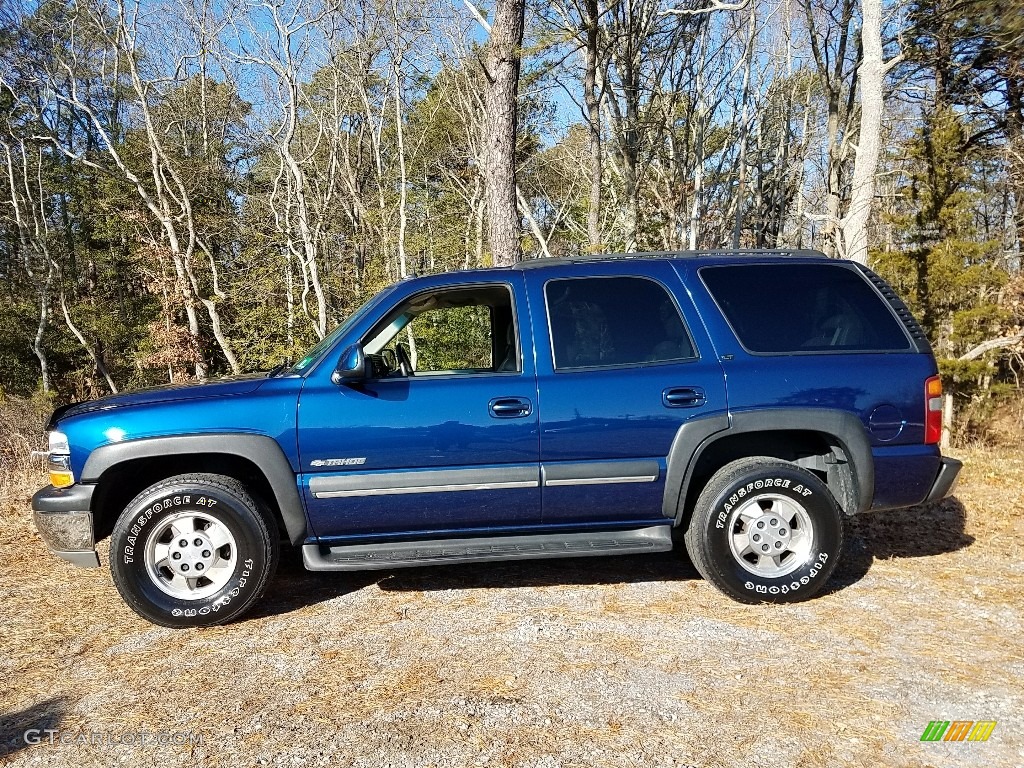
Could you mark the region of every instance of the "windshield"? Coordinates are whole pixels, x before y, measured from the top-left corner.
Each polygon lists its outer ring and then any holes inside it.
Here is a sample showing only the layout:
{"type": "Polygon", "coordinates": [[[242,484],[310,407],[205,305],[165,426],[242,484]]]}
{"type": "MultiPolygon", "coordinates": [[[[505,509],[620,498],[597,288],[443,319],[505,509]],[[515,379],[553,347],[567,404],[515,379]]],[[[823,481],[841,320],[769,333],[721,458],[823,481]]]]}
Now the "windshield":
{"type": "Polygon", "coordinates": [[[394,285],[380,291],[370,298],[329,334],[308,351],[305,356],[288,371],[289,374],[299,374],[311,367],[313,363],[319,359],[322,354],[329,349],[357,322],[384,298],[392,292],[394,285]]]}

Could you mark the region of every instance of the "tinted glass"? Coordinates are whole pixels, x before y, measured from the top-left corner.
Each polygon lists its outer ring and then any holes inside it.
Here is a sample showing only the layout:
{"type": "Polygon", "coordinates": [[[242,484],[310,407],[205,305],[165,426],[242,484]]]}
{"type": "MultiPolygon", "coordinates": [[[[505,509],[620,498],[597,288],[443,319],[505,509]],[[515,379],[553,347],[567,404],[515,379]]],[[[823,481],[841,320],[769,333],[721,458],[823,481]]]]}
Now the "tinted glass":
{"type": "Polygon", "coordinates": [[[758,353],[784,353],[826,351],[907,351],[911,345],[905,330],[884,301],[864,279],[846,267],[821,264],[755,264],[702,268],[700,275],[746,350],[758,353]]]}
{"type": "Polygon", "coordinates": [[[688,359],[695,357],[693,347],[677,308],[668,293],[660,284],[645,279],[624,277],[551,280],[546,284],[545,290],[556,368],[615,366],[688,359]]]}
{"type": "Polygon", "coordinates": [[[399,343],[407,344],[410,355],[414,354],[413,367],[417,374],[446,371],[482,372],[492,370],[491,307],[482,305],[446,307],[426,311],[416,316],[410,323],[386,348],[392,348],[399,343]],[[415,343],[409,342],[410,334],[415,343]]]}
{"type": "Polygon", "coordinates": [[[379,320],[363,339],[363,346],[374,378],[395,378],[408,375],[453,374],[509,373],[521,371],[520,358],[509,287],[502,285],[480,285],[422,291],[408,298],[379,320]]]}

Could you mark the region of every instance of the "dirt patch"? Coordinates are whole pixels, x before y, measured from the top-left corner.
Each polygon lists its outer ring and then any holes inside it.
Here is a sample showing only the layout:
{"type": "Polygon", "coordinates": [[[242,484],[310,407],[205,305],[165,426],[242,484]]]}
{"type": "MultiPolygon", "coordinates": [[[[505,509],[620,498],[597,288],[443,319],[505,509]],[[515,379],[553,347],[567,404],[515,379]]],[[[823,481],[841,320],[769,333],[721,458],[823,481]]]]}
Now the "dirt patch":
{"type": "Polygon", "coordinates": [[[209,765],[506,766],[1015,766],[1024,764],[1022,566],[1024,451],[971,449],[961,456],[968,466],[955,497],[931,506],[858,518],[851,525],[849,544],[828,592],[805,604],[778,607],[738,606],[698,579],[690,563],[676,554],[332,575],[306,573],[295,555],[286,558],[264,601],[244,620],[223,628],[182,631],[154,628],[122,605],[106,569],[81,570],[48,556],[31,528],[27,486],[8,478],[0,507],[0,602],[4,635],[0,661],[0,764],[58,766],[182,764],[209,765]],[[922,743],[919,738],[930,720],[998,720],[988,742],[922,743]]]}

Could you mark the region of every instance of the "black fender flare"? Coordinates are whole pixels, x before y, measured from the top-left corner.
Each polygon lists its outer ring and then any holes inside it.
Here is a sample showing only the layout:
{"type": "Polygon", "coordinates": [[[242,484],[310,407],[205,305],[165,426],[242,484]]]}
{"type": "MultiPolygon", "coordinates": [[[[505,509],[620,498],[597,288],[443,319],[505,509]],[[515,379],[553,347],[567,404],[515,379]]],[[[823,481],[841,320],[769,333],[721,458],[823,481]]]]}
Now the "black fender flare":
{"type": "Polygon", "coordinates": [[[667,460],[667,469],[663,511],[665,517],[675,519],[677,526],[681,521],[680,501],[685,498],[696,465],[704,451],[717,440],[739,434],[775,431],[804,431],[825,434],[843,451],[850,465],[857,494],[857,511],[862,512],[870,508],[874,491],[874,465],[869,438],[862,422],[856,415],[848,411],[820,408],[774,408],[733,412],[728,415],[718,414],[691,420],[683,424],[676,433],[667,460]]]}
{"type": "Polygon", "coordinates": [[[81,483],[97,483],[106,471],[124,462],[141,458],[154,458],[171,455],[204,454],[223,454],[235,456],[250,461],[264,474],[272,489],[291,543],[299,545],[307,538],[307,522],[296,480],[296,475],[282,449],[274,439],[264,435],[232,433],[208,433],[195,435],[179,435],[145,438],[109,444],[95,449],[89,456],[83,469],[81,483]]]}

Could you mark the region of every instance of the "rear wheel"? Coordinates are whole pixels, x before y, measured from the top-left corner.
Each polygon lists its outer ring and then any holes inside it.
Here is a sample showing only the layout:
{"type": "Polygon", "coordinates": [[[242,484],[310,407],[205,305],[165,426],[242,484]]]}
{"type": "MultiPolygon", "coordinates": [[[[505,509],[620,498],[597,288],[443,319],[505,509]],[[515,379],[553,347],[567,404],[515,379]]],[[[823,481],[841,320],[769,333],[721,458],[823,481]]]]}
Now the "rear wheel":
{"type": "Polygon", "coordinates": [[[210,474],[192,474],[173,477],[147,488],[130,503],[119,518],[111,536],[110,563],[114,582],[126,603],[141,616],[154,623],[174,627],[204,626],[224,623],[241,615],[258,599],[277,566],[279,543],[273,518],[234,478],[210,474]]]}
{"type": "Polygon", "coordinates": [[[837,564],[843,545],[843,516],[829,489],[816,475],[791,463],[768,457],[750,457],[730,463],[716,473],[701,493],[685,535],[686,548],[697,570],[720,590],[738,601],[750,603],[769,602],[776,603],[795,602],[809,598],[822,588],[837,564]]]}

